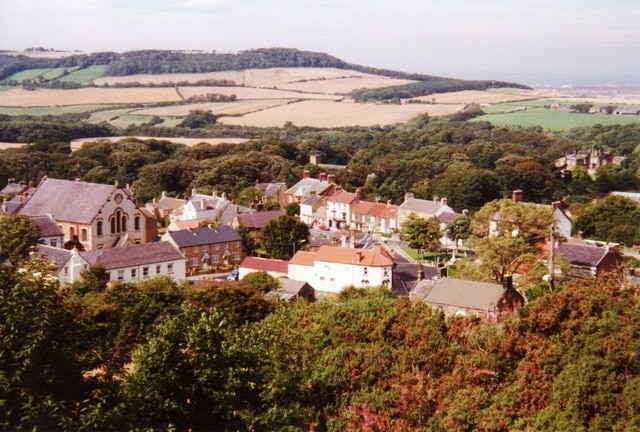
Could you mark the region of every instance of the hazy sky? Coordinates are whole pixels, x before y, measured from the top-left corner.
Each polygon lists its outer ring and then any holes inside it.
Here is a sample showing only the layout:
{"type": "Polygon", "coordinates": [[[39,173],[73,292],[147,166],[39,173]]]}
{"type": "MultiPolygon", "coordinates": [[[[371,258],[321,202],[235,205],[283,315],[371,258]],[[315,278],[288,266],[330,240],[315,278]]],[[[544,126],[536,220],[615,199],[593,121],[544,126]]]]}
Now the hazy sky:
{"type": "Polygon", "coordinates": [[[640,83],[640,0],[293,0],[0,0],[0,49],[18,50],[35,47],[89,51],[124,51],[138,49],[201,49],[222,52],[271,47],[287,47],[328,53],[349,62],[397,70],[473,79],[511,80],[527,84],[551,83],[556,84],[640,83]]]}

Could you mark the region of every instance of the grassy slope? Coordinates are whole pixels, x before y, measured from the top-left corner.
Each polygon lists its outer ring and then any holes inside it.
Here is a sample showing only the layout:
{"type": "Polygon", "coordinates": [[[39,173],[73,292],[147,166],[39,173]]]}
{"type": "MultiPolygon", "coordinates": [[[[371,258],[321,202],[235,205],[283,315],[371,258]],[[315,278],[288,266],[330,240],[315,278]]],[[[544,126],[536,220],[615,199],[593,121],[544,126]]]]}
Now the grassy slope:
{"type": "Polygon", "coordinates": [[[67,82],[71,82],[82,83],[90,81],[103,76],[106,66],[92,66],[72,72],[65,76],[60,78],[60,81],[67,82]]]}

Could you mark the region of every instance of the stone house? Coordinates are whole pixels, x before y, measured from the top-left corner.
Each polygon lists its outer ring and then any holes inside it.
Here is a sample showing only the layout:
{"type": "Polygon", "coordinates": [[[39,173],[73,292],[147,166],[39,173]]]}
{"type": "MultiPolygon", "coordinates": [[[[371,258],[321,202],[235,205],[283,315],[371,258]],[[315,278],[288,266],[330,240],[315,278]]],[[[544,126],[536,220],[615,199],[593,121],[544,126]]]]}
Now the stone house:
{"type": "Polygon", "coordinates": [[[568,260],[570,267],[567,272],[567,276],[575,278],[589,279],[598,277],[606,274],[622,276],[623,270],[622,254],[618,245],[594,241],[575,239],[571,239],[566,242],[560,242],[555,249],[555,253],[560,256],[564,256],[568,260]]]}

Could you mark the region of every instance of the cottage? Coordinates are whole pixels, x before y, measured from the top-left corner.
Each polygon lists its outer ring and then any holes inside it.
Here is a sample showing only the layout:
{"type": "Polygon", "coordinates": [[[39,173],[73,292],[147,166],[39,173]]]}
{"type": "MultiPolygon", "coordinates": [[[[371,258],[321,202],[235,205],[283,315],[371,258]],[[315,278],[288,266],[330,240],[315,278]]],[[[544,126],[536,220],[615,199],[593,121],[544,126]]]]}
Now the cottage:
{"type": "Polygon", "coordinates": [[[287,188],[286,183],[280,182],[260,183],[256,181],[256,188],[261,195],[262,202],[266,202],[277,203],[283,206],[287,204],[286,193],[287,188]]]}
{"type": "Polygon", "coordinates": [[[268,297],[276,297],[282,300],[291,302],[302,298],[303,299],[311,302],[315,300],[315,290],[306,281],[298,281],[285,278],[280,278],[279,281],[281,285],[280,289],[272,291],[267,294],[268,297]]]}
{"type": "Polygon", "coordinates": [[[44,216],[39,216],[29,217],[30,220],[37,226],[40,231],[40,236],[39,243],[53,247],[62,248],[64,243],[64,235],[61,228],[58,225],[53,219],[51,215],[44,216]]]}
{"type": "Polygon", "coordinates": [[[229,204],[225,192],[218,196],[217,192],[213,192],[212,195],[199,194],[196,189],[193,189],[191,195],[181,209],[176,212],[174,218],[180,220],[184,220],[205,219],[216,220],[218,217],[229,204]]]}
{"type": "Polygon", "coordinates": [[[190,273],[202,267],[207,267],[219,265],[229,265],[233,263],[238,264],[244,259],[245,253],[241,237],[231,226],[219,226],[217,227],[210,226],[205,227],[174,231],[169,231],[161,238],[175,246],[187,259],[187,272],[190,273]]]}
{"type": "Polygon", "coordinates": [[[371,286],[391,286],[394,263],[392,257],[380,249],[359,249],[331,246],[321,246],[317,252],[298,251],[289,262],[289,279],[306,281],[318,292],[324,294],[337,294],[347,287],[352,286],[362,287],[371,286]]]}
{"type": "Polygon", "coordinates": [[[285,199],[287,203],[301,203],[306,199],[313,195],[330,196],[333,194],[336,189],[336,180],[335,175],[323,173],[320,174],[320,178],[318,179],[311,178],[310,170],[304,170],[302,179],[285,192],[285,199]]]}
{"type": "Polygon", "coordinates": [[[362,190],[357,188],[355,193],[351,193],[343,190],[338,190],[327,199],[327,204],[328,224],[329,228],[350,228],[352,215],[351,210],[354,205],[362,199],[362,190]]]}
{"type": "Polygon", "coordinates": [[[474,281],[450,278],[446,277],[434,280],[423,280],[418,282],[409,295],[412,300],[425,302],[435,308],[439,308],[448,316],[463,316],[472,315],[489,318],[494,318],[506,313],[512,313],[524,304],[524,298],[512,287],[512,278],[508,275],[501,284],[474,281]]]}
{"type": "Polygon", "coordinates": [[[167,218],[179,209],[183,207],[186,202],[185,199],[169,197],[164,190],[160,199],[156,201],[155,197],[152,202],[145,205],[146,209],[153,214],[155,218],[159,219],[163,219],[167,218]]]}
{"type": "Polygon", "coordinates": [[[414,197],[414,193],[406,193],[404,202],[398,207],[398,223],[400,230],[404,223],[412,213],[413,214],[418,217],[427,219],[432,217],[436,217],[443,212],[448,212],[453,213],[454,211],[451,207],[447,205],[447,198],[428,200],[418,199],[414,197]]]}
{"type": "Polygon", "coordinates": [[[242,227],[248,228],[250,236],[257,241],[260,241],[262,229],[268,225],[273,220],[285,215],[285,210],[273,210],[271,211],[263,211],[247,213],[238,213],[233,220],[231,226],[236,230],[242,227]]]}
{"type": "Polygon", "coordinates": [[[391,204],[391,200],[384,203],[365,201],[359,201],[352,206],[351,211],[351,221],[356,230],[379,233],[389,234],[398,228],[398,213],[399,207],[391,204]]]}
{"type": "Polygon", "coordinates": [[[569,262],[570,267],[566,276],[585,279],[595,278],[605,274],[611,274],[622,275],[622,270],[623,266],[621,253],[618,245],[579,239],[571,239],[566,242],[560,242],[555,249],[555,253],[560,256],[564,256],[569,262]]]}
{"type": "Polygon", "coordinates": [[[65,246],[69,248],[76,247],[86,250],[108,248],[131,244],[145,243],[153,240],[157,235],[157,227],[155,221],[135,204],[132,192],[129,188],[122,188],[117,185],[108,185],[76,181],[53,179],[45,177],[27,201],[18,209],[18,213],[30,217],[50,215],[64,233],[65,246]]]}

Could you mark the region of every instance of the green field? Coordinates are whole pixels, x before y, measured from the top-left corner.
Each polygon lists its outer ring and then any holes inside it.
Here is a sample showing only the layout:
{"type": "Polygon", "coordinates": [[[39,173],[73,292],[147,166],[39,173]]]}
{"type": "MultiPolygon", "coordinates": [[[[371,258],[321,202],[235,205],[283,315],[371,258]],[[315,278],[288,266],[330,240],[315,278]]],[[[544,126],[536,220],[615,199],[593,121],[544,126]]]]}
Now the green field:
{"type": "MultiPolygon", "coordinates": [[[[547,130],[556,131],[563,131],[578,127],[599,125],[619,125],[635,123],[640,123],[640,116],[628,116],[572,113],[564,111],[551,110],[540,107],[526,107],[526,109],[514,111],[517,107],[524,107],[525,103],[513,103],[496,105],[490,108],[502,108],[495,111],[495,114],[488,114],[477,117],[470,121],[487,121],[497,126],[520,126],[524,127],[539,126],[547,130]],[[510,109],[514,112],[498,113],[500,111],[504,112],[510,109]]],[[[486,107],[485,112],[488,112],[490,107],[486,107]]]]}
{"type": "Polygon", "coordinates": [[[43,78],[48,81],[53,79],[58,78],[62,75],[65,69],[68,70],[70,69],[66,68],[56,68],[54,69],[50,69],[46,71],[46,72],[42,74],[43,78]]]}
{"type": "Polygon", "coordinates": [[[0,107],[0,114],[15,116],[22,115],[40,116],[47,115],[58,115],[68,113],[77,113],[88,112],[100,109],[107,109],[109,106],[101,105],[75,105],[71,106],[63,106],[41,107],[31,107],[27,108],[17,107],[0,107]]]}
{"type": "Polygon", "coordinates": [[[90,81],[100,77],[104,75],[104,71],[106,70],[106,66],[91,66],[87,68],[74,71],[63,77],[60,77],[60,81],[67,82],[71,82],[82,83],[90,81]]]}
{"type": "Polygon", "coordinates": [[[93,112],[88,121],[92,123],[111,122],[115,117],[119,117],[126,116],[133,109],[129,108],[118,108],[120,109],[115,109],[93,112]]]}
{"type": "Polygon", "coordinates": [[[52,69],[30,69],[22,71],[16,73],[7,78],[9,80],[15,80],[19,82],[26,80],[31,80],[37,78],[37,77],[46,73],[52,69]]]}

